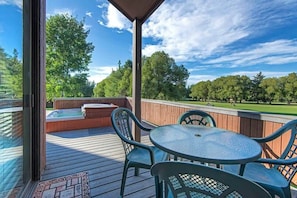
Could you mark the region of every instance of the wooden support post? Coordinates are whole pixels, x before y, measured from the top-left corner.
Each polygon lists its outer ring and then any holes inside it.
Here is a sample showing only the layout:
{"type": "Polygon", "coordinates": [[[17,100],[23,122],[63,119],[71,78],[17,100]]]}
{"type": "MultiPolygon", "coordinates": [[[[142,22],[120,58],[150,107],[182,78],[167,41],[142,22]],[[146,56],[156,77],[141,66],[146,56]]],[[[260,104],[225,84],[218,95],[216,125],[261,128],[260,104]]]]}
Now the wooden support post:
{"type": "MultiPolygon", "coordinates": [[[[142,65],[141,56],[142,36],[142,22],[137,19],[136,18],[133,22],[133,64],[132,68],[133,72],[133,81],[132,102],[132,110],[136,117],[141,121],[141,69],[142,65]]],[[[141,131],[134,124],[132,127],[135,140],[139,142],[141,141],[141,131]]]]}

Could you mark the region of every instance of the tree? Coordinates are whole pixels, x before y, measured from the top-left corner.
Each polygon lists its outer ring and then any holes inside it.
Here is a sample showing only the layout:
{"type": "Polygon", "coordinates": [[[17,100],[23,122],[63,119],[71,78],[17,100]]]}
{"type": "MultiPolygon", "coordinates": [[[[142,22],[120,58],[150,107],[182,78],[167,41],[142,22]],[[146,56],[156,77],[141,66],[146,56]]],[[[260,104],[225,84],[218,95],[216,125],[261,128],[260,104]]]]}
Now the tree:
{"type": "Polygon", "coordinates": [[[177,66],[174,59],[170,58],[169,55],[164,52],[155,52],[152,56],[144,59],[142,74],[142,97],[147,98],[154,99],[177,100],[181,99],[186,97],[186,80],[188,79],[189,75],[188,71],[183,65],[177,66]]]}
{"type": "Polygon", "coordinates": [[[7,67],[8,61],[8,56],[4,51],[4,49],[0,47],[0,99],[4,98],[8,98],[12,91],[11,92],[11,87],[12,83],[10,73],[7,67]]]}
{"type": "Polygon", "coordinates": [[[118,89],[120,97],[121,96],[132,96],[132,62],[131,60],[127,60],[125,64],[121,70],[122,77],[119,82],[118,89]]]}
{"type": "Polygon", "coordinates": [[[84,91],[82,93],[84,97],[92,97],[93,95],[93,91],[95,86],[95,82],[93,80],[92,82],[88,81],[84,83],[86,84],[80,88],[84,91]]]}
{"type": "Polygon", "coordinates": [[[105,90],[106,82],[107,80],[105,79],[101,81],[102,82],[97,83],[93,90],[94,97],[105,97],[105,90]]]}
{"type": "Polygon", "coordinates": [[[240,76],[239,81],[239,85],[241,89],[241,91],[238,97],[239,102],[240,102],[241,104],[242,100],[247,100],[250,93],[251,86],[251,82],[250,78],[245,75],[241,75],[243,76],[240,76]]]}
{"type": "Polygon", "coordinates": [[[90,30],[84,31],[84,21],[77,21],[74,17],[67,15],[56,15],[51,17],[47,20],[46,27],[46,86],[47,100],[49,101],[56,97],[68,97],[83,96],[83,90],[88,83],[87,79],[88,75],[88,65],[91,61],[92,53],[94,49],[93,44],[86,41],[89,31],[90,30]]]}
{"type": "Polygon", "coordinates": [[[201,81],[191,87],[191,95],[189,95],[193,98],[201,99],[201,100],[205,101],[209,98],[209,94],[211,83],[210,81],[201,81]]]}
{"type": "MultiPolygon", "coordinates": [[[[150,57],[142,57],[143,64],[142,81],[142,97],[147,98],[156,99],[177,100],[187,97],[186,81],[189,75],[188,71],[183,65],[179,66],[176,65],[174,60],[167,55],[166,53],[162,52],[156,52],[150,57]]],[[[118,61],[118,69],[110,74],[107,78],[102,81],[98,83],[94,89],[94,95],[104,97],[132,96],[132,60],[127,60],[123,66],[118,61]]]]}
{"type": "Polygon", "coordinates": [[[236,102],[240,95],[242,91],[240,85],[240,76],[238,75],[236,76],[228,76],[224,79],[225,81],[223,88],[226,96],[227,98],[228,99],[234,102],[236,102]]]}
{"type": "Polygon", "coordinates": [[[216,79],[211,83],[210,90],[210,98],[215,100],[226,101],[228,100],[228,96],[226,95],[226,91],[227,91],[224,87],[225,82],[226,84],[226,77],[220,77],[216,79]]]}
{"type": "Polygon", "coordinates": [[[13,53],[13,57],[12,57],[5,53],[3,48],[0,47],[0,98],[22,98],[23,94],[23,77],[22,79],[23,73],[22,63],[18,58],[18,53],[16,49],[14,49],[13,53]]]}
{"type": "Polygon", "coordinates": [[[97,84],[94,89],[94,96],[101,97],[110,97],[127,96],[131,96],[132,94],[132,62],[131,60],[127,60],[124,66],[122,66],[120,60],[118,63],[118,68],[116,71],[112,71],[112,73],[106,78],[102,81],[98,83],[97,84]]]}
{"type": "Polygon", "coordinates": [[[22,98],[23,96],[23,66],[22,62],[18,59],[18,55],[19,55],[16,49],[14,49],[13,52],[13,57],[9,58],[8,65],[9,66],[7,66],[10,72],[12,84],[11,89],[12,87],[13,92],[13,96],[17,98],[22,98]]]}
{"type": "Polygon", "coordinates": [[[251,97],[253,98],[250,98],[258,103],[259,103],[259,101],[264,99],[264,94],[263,96],[264,91],[262,87],[260,87],[260,85],[262,81],[265,77],[266,76],[262,75],[262,72],[260,72],[255,76],[254,76],[253,80],[251,82],[251,97]]]}
{"type": "Polygon", "coordinates": [[[289,104],[293,101],[295,100],[296,102],[297,96],[297,75],[294,71],[293,73],[291,73],[287,76],[285,78],[286,81],[285,82],[284,90],[285,94],[285,98],[286,98],[288,104],[289,104]]]}
{"type": "Polygon", "coordinates": [[[263,79],[259,86],[264,89],[264,94],[265,100],[266,100],[271,104],[277,94],[278,92],[279,94],[279,79],[277,78],[265,78],[267,79],[263,79]]]}
{"type": "Polygon", "coordinates": [[[120,96],[119,91],[119,86],[120,80],[121,80],[123,76],[121,70],[115,70],[117,71],[112,71],[112,73],[107,78],[105,82],[105,87],[104,89],[105,93],[105,97],[116,97],[120,96]]]}

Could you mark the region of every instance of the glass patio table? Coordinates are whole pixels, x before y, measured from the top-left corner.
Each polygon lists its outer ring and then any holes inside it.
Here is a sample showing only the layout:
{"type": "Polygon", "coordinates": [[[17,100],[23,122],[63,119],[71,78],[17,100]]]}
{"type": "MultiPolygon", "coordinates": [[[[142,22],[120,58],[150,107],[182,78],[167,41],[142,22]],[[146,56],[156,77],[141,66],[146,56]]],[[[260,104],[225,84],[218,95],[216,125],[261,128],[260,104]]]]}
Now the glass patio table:
{"type": "Polygon", "coordinates": [[[248,137],[234,132],[214,127],[209,127],[193,125],[185,125],[175,124],[173,125],[168,125],[157,127],[150,132],[150,140],[155,146],[173,155],[190,160],[197,161],[204,163],[210,163],[219,165],[228,164],[241,164],[240,168],[239,175],[243,175],[244,168],[246,163],[257,160],[261,156],[262,150],[260,144],[248,137]]]}

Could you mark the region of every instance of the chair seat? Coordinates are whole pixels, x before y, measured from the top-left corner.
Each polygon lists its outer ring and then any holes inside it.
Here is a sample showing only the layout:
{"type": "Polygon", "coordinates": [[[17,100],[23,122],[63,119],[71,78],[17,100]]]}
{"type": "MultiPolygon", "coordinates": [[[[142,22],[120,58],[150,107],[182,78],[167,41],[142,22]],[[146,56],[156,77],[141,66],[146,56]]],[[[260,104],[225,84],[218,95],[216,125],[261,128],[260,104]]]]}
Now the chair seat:
{"type": "MultiPolygon", "coordinates": [[[[284,188],[288,186],[288,181],[282,176],[278,170],[272,168],[272,169],[267,168],[263,165],[260,163],[248,163],[245,168],[244,171],[243,177],[250,180],[255,182],[263,186],[270,187],[279,187],[284,188]]],[[[224,165],[223,168],[224,170],[237,174],[239,173],[239,165],[224,165]]]]}
{"type": "MultiPolygon", "coordinates": [[[[127,159],[132,162],[136,163],[143,164],[150,166],[152,165],[149,151],[141,148],[135,148],[127,155],[127,159]]],[[[155,163],[163,161],[167,159],[168,155],[167,153],[153,146],[149,147],[153,150],[155,163]]]]}

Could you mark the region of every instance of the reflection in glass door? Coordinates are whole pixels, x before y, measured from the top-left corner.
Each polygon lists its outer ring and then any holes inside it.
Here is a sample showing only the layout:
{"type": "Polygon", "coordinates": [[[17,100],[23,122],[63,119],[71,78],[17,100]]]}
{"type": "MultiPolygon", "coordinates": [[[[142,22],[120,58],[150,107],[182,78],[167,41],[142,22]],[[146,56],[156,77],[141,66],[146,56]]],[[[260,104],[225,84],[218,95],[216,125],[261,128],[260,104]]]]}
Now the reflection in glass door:
{"type": "Polygon", "coordinates": [[[22,1],[0,1],[0,182],[0,197],[14,197],[20,193],[24,184],[23,175],[23,117],[23,65],[22,57],[23,52],[22,48],[23,28],[23,16],[22,1]]]}

